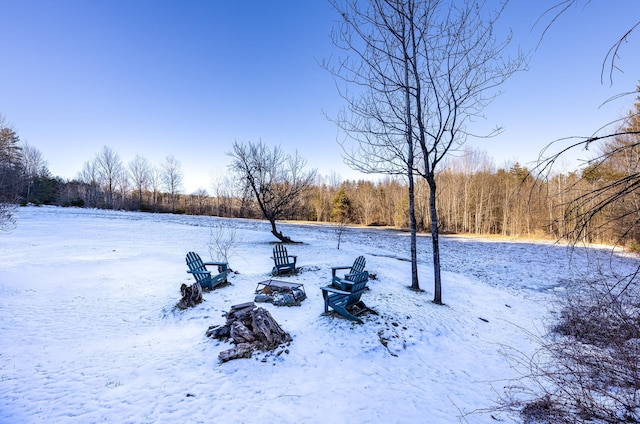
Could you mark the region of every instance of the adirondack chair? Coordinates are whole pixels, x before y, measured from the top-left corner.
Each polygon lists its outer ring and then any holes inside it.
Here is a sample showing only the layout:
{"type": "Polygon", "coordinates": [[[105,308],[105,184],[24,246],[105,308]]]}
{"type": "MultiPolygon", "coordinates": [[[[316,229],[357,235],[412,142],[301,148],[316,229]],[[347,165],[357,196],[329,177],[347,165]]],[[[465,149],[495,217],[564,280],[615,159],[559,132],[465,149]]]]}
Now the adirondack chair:
{"type": "Polygon", "coordinates": [[[352,278],[352,284],[349,290],[342,290],[337,288],[332,285],[321,288],[324,300],[324,312],[328,313],[330,308],[334,309],[338,313],[348,319],[356,322],[363,323],[361,319],[356,316],[368,310],[365,304],[360,300],[363,292],[365,291],[367,282],[369,278],[368,271],[356,273],[352,278]],[[349,312],[348,308],[356,311],[349,312]]]}
{"type": "Polygon", "coordinates": [[[283,244],[279,243],[274,246],[273,250],[273,254],[272,258],[274,261],[275,266],[272,270],[272,275],[276,276],[284,273],[288,273],[296,271],[296,267],[297,255],[289,255],[286,248],[283,244]]]}
{"type": "Polygon", "coordinates": [[[186,256],[186,262],[189,268],[187,272],[193,275],[196,281],[200,284],[203,289],[206,288],[213,289],[222,284],[227,282],[228,266],[228,262],[203,262],[199,254],[190,251],[186,256]],[[207,269],[207,266],[217,266],[217,270],[218,274],[212,274],[212,272],[207,269]]]}
{"type": "Polygon", "coordinates": [[[332,267],[332,284],[344,290],[349,289],[352,283],[354,276],[359,273],[363,272],[366,264],[366,260],[364,256],[359,256],[354,261],[353,265],[349,266],[338,266],[332,267]],[[341,278],[337,273],[338,270],[348,270],[341,278]]]}

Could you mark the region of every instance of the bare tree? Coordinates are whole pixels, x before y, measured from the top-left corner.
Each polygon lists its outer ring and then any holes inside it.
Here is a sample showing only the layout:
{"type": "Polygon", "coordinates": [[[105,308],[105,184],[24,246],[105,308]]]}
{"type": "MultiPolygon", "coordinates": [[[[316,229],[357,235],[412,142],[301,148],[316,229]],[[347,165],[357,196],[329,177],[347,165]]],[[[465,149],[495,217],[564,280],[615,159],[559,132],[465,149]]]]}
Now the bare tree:
{"type": "Polygon", "coordinates": [[[25,201],[30,203],[32,189],[36,180],[36,179],[44,177],[49,174],[46,161],[39,150],[25,142],[23,149],[22,162],[22,167],[24,178],[26,197],[25,201]]]}
{"type": "Polygon", "coordinates": [[[142,209],[143,199],[143,193],[148,190],[151,178],[151,168],[148,161],[143,157],[137,154],[134,159],[129,164],[129,171],[133,185],[134,190],[137,192],[138,202],[138,209],[142,209]]]}
{"type": "Polygon", "coordinates": [[[182,183],[183,177],[181,169],[181,163],[172,155],[168,155],[162,166],[161,180],[165,188],[170,195],[172,207],[172,212],[176,212],[176,203],[178,195],[182,189],[182,183]]]}
{"type": "Polygon", "coordinates": [[[96,207],[99,193],[99,172],[95,160],[91,161],[86,161],[83,166],[82,170],[78,174],[78,180],[84,184],[86,188],[85,199],[85,203],[90,207],[96,207]]]}
{"type": "Polygon", "coordinates": [[[110,147],[104,146],[101,152],[96,155],[95,162],[95,167],[98,173],[100,183],[101,183],[106,193],[107,197],[106,203],[108,208],[114,208],[114,194],[118,188],[118,185],[121,181],[121,175],[123,172],[123,165],[119,155],[112,149],[110,147]]]}
{"type": "MultiPolygon", "coordinates": [[[[350,0],[341,8],[336,0],[333,4],[341,13],[344,25],[338,36],[342,47],[355,54],[356,59],[342,61],[334,72],[357,87],[356,95],[345,95],[352,115],[339,117],[340,126],[357,142],[359,150],[350,155],[352,165],[369,171],[406,175],[409,183],[409,215],[413,234],[415,230],[413,177],[416,173],[426,180],[430,193],[430,215],[434,270],[434,303],[442,304],[438,229],[436,171],[448,153],[463,143],[468,133],[466,127],[497,94],[496,89],[510,76],[524,66],[525,58],[519,54],[512,59],[504,53],[511,40],[510,34],[502,41],[496,41],[494,28],[507,2],[494,11],[486,11],[486,3],[469,1],[453,2],[437,0],[373,0],[369,2],[350,0]]],[[[418,290],[415,247],[412,243],[412,288],[418,290]]]]}
{"type": "Polygon", "coordinates": [[[293,242],[290,238],[277,231],[276,221],[292,216],[298,209],[304,196],[308,193],[314,181],[316,174],[316,170],[304,171],[306,161],[298,155],[297,151],[292,155],[287,154],[279,147],[270,148],[261,142],[255,143],[251,142],[245,143],[233,142],[233,151],[228,154],[233,158],[230,168],[253,194],[263,215],[271,223],[271,233],[282,242],[293,242]]]}
{"type": "Polygon", "coordinates": [[[415,217],[414,162],[415,141],[412,136],[413,117],[410,95],[410,45],[409,20],[413,18],[405,12],[413,12],[414,3],[390,0],[374,0],[370,2],[348,1],[344,3],[332,0],[332,4],[342,17],[341,26],[332,36],[335,46],[354,55],[339,60],[337,66],[324,65],[333,74],[348,85],[359,87],[361,91],[355,95],[346,88],[340,91],[347,104],[347,109],[342,111],[335,121],[348,137],[342,144],[346,155],[346,162],[353,168],[365,173],[381,173],[406,176],[409,186],[410,251],[412,268],[411,277],[411,289],[420,290],[417,268],[417,225],[415,217]],[[349,141],[355,142],[356,148],[350,149],[345,145],[349,141]]]}
{"type": "MultiPolygon", "coordinates": [[[[622,29],[618,38],[611,46],[604,58],[601,69],[601,81],[603,83],[607,74],[609,81],[612,85],[615,71],[621,71],[617,63],[620,58],[622,47],[629,42],[633,33],[640,28],[640,19],[629,27],[622,29]]],[[[546,25],[540,40],[542,42],[545,35],[556,22],[572,8],[578,8],[581,4],[586,8],[593,0],[561,0],[547,9],[545,13],[538,19],[537,23],[542,23],[546,25]]],[[[630,14],[637,13],[637,10],[629,10],[630,14]]]]}
{"type": "Polygon", "coordinates": [[[130,197],[129,195],[131,191],[130,182],[130,178],[129,174],[124,166],[123,166],[120,173],[118,178],[117,187],[119,194],[119,207],[123,207],[127,205],[127,202],[130,197]]]}
{"type": "Polygon", "coordinates": [[[154,206],[154,210],[158,210],[158,197],[160,193],[160,188],[162,184],[161,177],[161,170],[156,166],[152,166],[150,170],[150,184],[152,195],[152,203],[154,206]]]}
{"type": "Polygon", "coordinates": [[[328,221],[329,219],[328,215],[330,194],[330,189],[325,182],[325,178],[318,175],[314,184],[311,205],[315,215],[316,221],[328,221]]]}
{"type": "Polygon", "coordinates": [[[227,175],[217,175],[211,183],[211,187],[215,196],[215,214],[220,217],[225,216],[229,217],[233,216],[233,202],[234,196],[233,189],[234,185],[232,179],[227,175]]]}
{"type": "Polygon", "coordinates": [[[375,222],[376,210],[378,206],[377,190],[373,183],[369,181],[358,181],[356,189],[356,194],[355,198],[356,206],[356,212],[358,216],[358,220],[360,224],[369,225],[375,222]]]}
{"type": "MultiPolygon", "coordinates": [[[[588,150],[592,144],[627,135],[638,135],[638,128],[629,127],[621,130],[625,122],[631,117],[624,117],[619,120],[615,120],[600,126],[591,135],[568,137],[552,142],[541,152],[537,172],[551,174],[555,165],[569,152],[578,149],[588,150]],[[551,154],[551,149],[561,146],[557,152],[551,154]]],[[[612,86],[615,71],[621,71],[617,64],[621,56],[621,48],[630,41],[632,34],[640,29],[640,19],[629,27],[621,29],[619,37],[613,43],[603,59],[601,69],[601,82],[604,82],[606,75],[612,86]]],[[[544,37],[551,27],[559,21],[563,15],[567,14],[571,8],[575,8],[582,4],[587,8],[592,0],[561,0],[551,7],[539,18],[538,22],[546,25],[540,40],[541,46],[544,37]]],[[[606,101],[608,102],[631,96],[637,96],[640,91],[640,87],[636,87],[636,90],[621,93],[606,101]]],[[[638,14],[636,10],[628,12],[638,14]]]]}
{"type": "Polygon", "coordinates": [[[196,213],[199,215],[205,214],[208,209],[207,206],[208,206],[210,197],[208,192],[204,187],[200,187],[190,194],[191,199],[195,205],[196,213]]]}
{"type": "MultiPolygon", "coordinates": [[[[527,378],[537,384],[531,395],[538,398],[513,404],[526,422],[574,423],[579,422],[640,422],[640,403],[637,395],[640,388],[638,335],[638,278],[640,267],[631,270],[610,260],[610,274],[600,267],[595,278],[591,275],[569,285],[564,307],[559,315],[554,337],[545,340],[540,351],[525,360],[531,371],[527,378]]],[[[602,126],[594,134],[583,137],[572,137],[552,143],[542,152],[537,172],[550,174],[555,164],[571,150],[600,146],[600,151],[568,188],[582,190],[578,196],[564,203],[563,223],[570,240],[577,243],[608,227],[614,227],[620,243],[631,237],[636,242],[640,236],[637,229],[640,222],[638,191],[640,182],[640,87],[637,87],[635,108],[626,116],[602,126]],[[548,155],[547,150],[561,141],[570,143],[555,154],[548,155]]],[[[608,72],[611,83],[621,46],[627,41],[631,33],[640,26],[638,22],[630,28],[626,29],[607,54],[602,64],[601,79],[608,72]]],[[[572,6],[584,3],[587,7],[590,0],[563,0],[547,11],[546,17],[552,16],[546,30],[572,6]]],[[[618,97],[624,97],[631,93],[625,93],[618,97]]]]}
{"type": "Polygon", "coordinates": [[[416,106],[415,113],[414,137],[418,140],[422,163],[416,171],[426,180],[430,190],[430,211],[433,252],[435,289],[434,303],[442,304],[438,229],[436,172],[441,162],[450,151],[464,142],[468,134],[466,127],[472,118],[480,116],[483,109],[496,95],[495,89],[525,65],[525,59],[521,54],[512,59],[504,52],[512,39],[509,35],[502,41],[496,41],[494,30],[496,23],[504,9],[506,2],[494,13],[483,10],[484,3],[466,2],[459,7],[451,7],[448,11],[442,9],[443,3],[438,2],[438,7],[431,13],[419,13],[419,19],[412,21],[412,58],[411,69],[415,86],[412,92],[416,106]]]}
{"type": "MultiPolygon", "coordinates": [[[[603,225],[596,221],[602,218],[602,210],[612,209],[617,204],[623,202],[634,203],[640,183],[640,174],[637,163],[626,161],[626,169],[610,175],[606,184],[593,185],[589,183],[607,167],[619,161],[621,157],[635,158],[640,145],[640,85],[633,91],[625,92],[609,100],[624,98],[630,95],[636,95],[634,107],[627,115],[601,126],[592,134],[579,137],[570,137],[552,142],[541,152],[537,172],[551,174],[557,162],[563,158],[567,152],[579,149],[589,150],[592,145],[603,145],[599,155],[591,159],[581,178],[576,184],[591,185],[592,189],[566,204],[565,215],[573,217],[573,227],[568,229],[569,236],[574,242],[584,240],[592,227],[603,225]],[[557,152],[550,153],[551,149],[561,145],[557,152]]],[[[602,63],[601,80],[604,81],[606,74],[613,85],[614,72],[619,69],[617,65],[622,47],[630,40],[630,36],[640,28],[640,19],[635,24],[621,30],[620,35],[606,54],[602,63]]],[[[565,14],[573,7],[583,4],[587,8],[591,0],[561,0],[546,11],[540,18],[540,22],[547,22],[542,37],[565,14]]],[[[627,210],[619,214],[609,215],[608,224],[622,225],[620,241],[627,239],[631,235],[638,233],[634,231],[639,218],[627,215],[627,210]]]]}

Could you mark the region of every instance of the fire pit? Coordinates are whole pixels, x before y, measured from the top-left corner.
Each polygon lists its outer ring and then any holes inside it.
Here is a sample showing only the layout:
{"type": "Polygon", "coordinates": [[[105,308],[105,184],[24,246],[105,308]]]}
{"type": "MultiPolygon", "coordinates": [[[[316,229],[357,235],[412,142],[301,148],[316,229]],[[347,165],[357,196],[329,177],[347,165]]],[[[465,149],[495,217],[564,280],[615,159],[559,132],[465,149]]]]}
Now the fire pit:
{"type": "Polygon", "coordinates": [[[269,279],[258,283],[255,292],[255,302],[265,302],[272,303],[277,306],[299,306],[302,300],[306,299],[306,295],[303,284],[269,279]]]}

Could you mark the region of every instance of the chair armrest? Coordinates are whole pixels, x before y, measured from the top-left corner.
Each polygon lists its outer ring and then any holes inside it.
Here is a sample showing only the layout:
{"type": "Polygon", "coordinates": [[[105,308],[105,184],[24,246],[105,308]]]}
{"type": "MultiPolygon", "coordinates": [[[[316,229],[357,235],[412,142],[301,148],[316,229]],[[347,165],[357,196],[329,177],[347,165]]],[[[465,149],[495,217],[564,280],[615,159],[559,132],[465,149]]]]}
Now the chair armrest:
{"type": "Polygon", "coordinates": [[[349,269],[352,267],[349,265],[345,266],[337,266],[331,267],[332,273],[332,277],[335,277],[336,275],[336,271],[339,270],[345,269],[349,269]]]}
{"type": "Polygon", "coordinates": [[[333,270],[333,271],[343,269],[349,269],[352,267],[349,265],[345,266],[335,266],[330,268],[333,270]]]}
{"type": "Polygon", "coordinates": [[[219,266],[228,265],[228,263],[226,262],[204,262],[205,267],[206,265],[219,266]]]}
{"type": "Polygon", "coordinates": [[[223,262],[219,261],[221,262],[207,262],[203,264],[206,266],[208,265],[213,266],[217,266],[217,271],[220,273],[226,272],[228,269],[228,264],[227,262],[223,262]]]}
{"type": "Polygon", "coordinates": [[[333,282],[334,284],[342,290],[344,290],[350,293],[354,282],[346,280],[340,279],[338,280],[333,282]]]}
{"type": "Polygon", "coordinates": [[[327,286],[323,287],[321,287],[322,292],[323,291],[335,293],[339,294],[343,294],[347,295],[352,293],[350,292],[338,289],[333,287],[327,286]]]}

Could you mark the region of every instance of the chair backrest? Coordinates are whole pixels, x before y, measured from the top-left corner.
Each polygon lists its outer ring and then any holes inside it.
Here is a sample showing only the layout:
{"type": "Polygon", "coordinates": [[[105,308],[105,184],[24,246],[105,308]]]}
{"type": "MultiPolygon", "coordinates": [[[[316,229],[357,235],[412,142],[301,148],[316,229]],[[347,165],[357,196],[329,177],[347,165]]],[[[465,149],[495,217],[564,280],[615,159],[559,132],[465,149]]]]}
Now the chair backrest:
{"type": "Polygon", "coordinates": [[[346,276],[345,274],[345,279],[349,281],[354,281],[355,276],[356,274],[364,272],[366,261],[364,257],[365,256],[361,256],[357,257],[348,274],[346,276]]]}
{"type": "Polygon", "coordinates": [[[356,304],[360,299],[363,292],[365,291],[369,276],[368,272],[364,271],[356,274],[353,278],[353,284],[351,288],[351,292],[349,296],[347,301],[346,306],[350,306],[356,304]]]}
{"type": "Polygon", "coordinates": [[[206,269],[203,262],[201,258],[197,253],[193,252],[189,252],[186,256],[186,262],[188,266],[191,271],[198,270],[206,270],[206,269]]]}
{"type": "Polygon", "coordinates": [[[273,251],[273,257],[276,265],[285,265],[289,264],[288,257],[288,253],[286,247],[282,244],[279,243],[274,246],[273,251]]]}
{"type": "Polygon", "coordinates": [[[359,273],[363,272],[366,264],[366,260],[364,256],[360,256],[358,257],[357,257],[352,266],[350,273],[359,273]]]}

